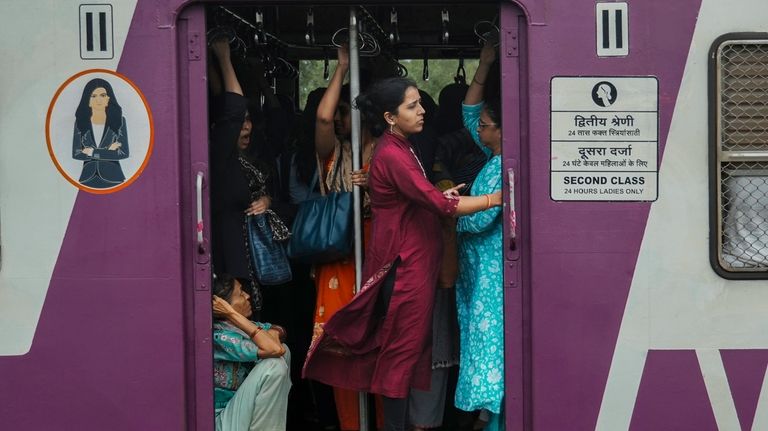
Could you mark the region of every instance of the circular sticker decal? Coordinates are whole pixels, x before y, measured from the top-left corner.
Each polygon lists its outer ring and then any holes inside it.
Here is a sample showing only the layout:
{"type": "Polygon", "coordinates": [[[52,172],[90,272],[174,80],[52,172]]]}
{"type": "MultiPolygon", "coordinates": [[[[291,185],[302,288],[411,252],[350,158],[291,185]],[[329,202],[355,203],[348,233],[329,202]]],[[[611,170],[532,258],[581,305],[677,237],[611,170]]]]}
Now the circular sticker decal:
{"type": "Polygon", "coordinates": [[[116,192],[126,187],[138,178],[148,162],[153,147],[153,124],[151,112],[144,96],[135,84],[121,74],[106,69],[93,69],[81,72],[68,79],[59,87],[50,104],[46,120],[46,139],[50,155],[56,167],[67,180],[80,189],[91,193],[102,194],[116,192]]]}

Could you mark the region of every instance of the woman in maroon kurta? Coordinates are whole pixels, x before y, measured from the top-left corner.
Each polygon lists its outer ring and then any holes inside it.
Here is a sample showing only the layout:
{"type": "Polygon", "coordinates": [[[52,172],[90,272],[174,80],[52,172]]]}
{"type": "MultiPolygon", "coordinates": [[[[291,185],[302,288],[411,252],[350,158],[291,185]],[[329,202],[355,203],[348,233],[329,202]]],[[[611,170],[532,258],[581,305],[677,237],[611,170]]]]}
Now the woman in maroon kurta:
{"type": "Polygon", "coordinates": [[[402,78],[391,78],[374,84],[367,93],[357,98],[356,103],[374,136],[381,136],[375,149],[369,171],[369,191],[373,216],[371,238],[365,254],[362,289],[350,303],[339,311],[324,325],[322,334],[314,341],[304,367],[304,376],[335,386],[385,395],[385,429],[399,430],[404,428],[406,400],[411,387],[428,391],[430,383],[432,305],[442,254],[442,239],[440,218],[468,214],[501,204],[501,194],[466,197],[460,197],[453,191],[442,193],[429,183],[407,137],[422,130],[424,110],[421,106],[418,90],[412,81],[402,78]]]}

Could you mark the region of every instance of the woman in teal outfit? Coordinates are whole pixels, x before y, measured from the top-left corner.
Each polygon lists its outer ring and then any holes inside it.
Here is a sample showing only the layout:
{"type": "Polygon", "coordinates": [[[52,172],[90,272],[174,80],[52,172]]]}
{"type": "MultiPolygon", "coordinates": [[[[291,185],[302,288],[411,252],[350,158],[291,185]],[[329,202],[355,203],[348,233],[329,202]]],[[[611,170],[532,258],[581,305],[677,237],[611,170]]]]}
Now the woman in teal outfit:
{"type": "MultiPolygon", "coordinates": [[[[456,285],[457,307],[460,331],[460,369],[455,398],[456,407],[468,411],[483,410],[488,418],[485,430],[503,430],[502,405],[504,389],[503,286],[502,255],[502,207],[491,207],[483,211],[458,218],[457,226],[459,249],[459,274],[456,285]]],[[[499,106],[491,101],[483,102],[483,91],[490,67],[496,56],[494,46],[486,44],[481,52],[479,66],[465,97],[463,107],[463,117],[465,126],[489,159],[478,175],[470,189],[471,195],[476,196],[500,191],[502,183],[501,148],[501,119],[499,106]]]]}

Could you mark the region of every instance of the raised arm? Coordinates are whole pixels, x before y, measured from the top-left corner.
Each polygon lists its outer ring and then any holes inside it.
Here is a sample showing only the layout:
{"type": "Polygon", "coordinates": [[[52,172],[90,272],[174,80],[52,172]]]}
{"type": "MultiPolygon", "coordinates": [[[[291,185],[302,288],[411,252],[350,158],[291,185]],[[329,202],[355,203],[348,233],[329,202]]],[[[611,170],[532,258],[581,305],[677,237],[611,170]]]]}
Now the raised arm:
{"type": "Polygon", "coordinates": [[[340,47],[337,52],[338,58],[338,62],[336,68],[328,86],[317,108],[315,136],[315,145],[318,156],[323,160],[329,156],[335,147],[336,137],[334,126],[334,119],[340,98],[341,89],[346,75],[349,68],[349,59],[348,52],[346,47],[340,47]]]}
{"type": "Polygon", "coordinates": [[[479,64],[474,76],[465,96],[464,103],[466,105],[477,105],[483,101],[483,91],[490,68],[496,58],[496,49],[491,43],[486,42],[481,51],[480,55],[479,64]]]}
{"type": "Polygon", "coordinates": [[[223,317],[247,335],[257,348],[257,351],[252,351],[247,345],[239,344],[233,347],[239,347],[239,349],[232,349],[229,353],[233,358],[243,361],[255,360],[260,358],[281,357],[286,351],[277,337],[268,331],[269,328],[259,325],[239,313],[226,301],[214,295],[213,298],[213,309],[214,315],[223,317]]]}
{"type": "Polygon", "coordinates": [[[235,73],[233,65],[231,61],[231,55],[228,41],[222,38],[214,40],[211,44],[212,49],[218,61],[220,67],[223,83],[224,91],[243,95],[243,91],[235,73]]]}

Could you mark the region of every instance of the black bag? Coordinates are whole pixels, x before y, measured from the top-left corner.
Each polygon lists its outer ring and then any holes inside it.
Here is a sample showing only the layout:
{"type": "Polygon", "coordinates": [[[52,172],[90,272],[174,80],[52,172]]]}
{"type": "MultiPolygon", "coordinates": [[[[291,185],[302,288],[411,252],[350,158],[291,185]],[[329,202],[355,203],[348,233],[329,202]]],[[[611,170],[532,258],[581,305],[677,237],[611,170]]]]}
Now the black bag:
{"type": "Polygon", "coordinates": [[[266,214],[248,215],[246,221],[252,266],[258,283],[262,285],[276,285],[286,283],[292,279],[292,275],[289,261],[287,257],[284,245],[274,240],[273,233],[266,214]]]}
{"type": "MultiPolygon", "coordinates": [[[[352,252],[353,238],[353,199],[352,192],[342,191],[328,193],[327,195],[304,201],[300,205],[292,226],[292,235],[288,245],[288,257],[307,263],[326,263],[340,260],[349,256],[352,252]]],[[[340,170],[341,160],[336,163],[333,177],[331,182],[333,183],[340,170]]]]}

